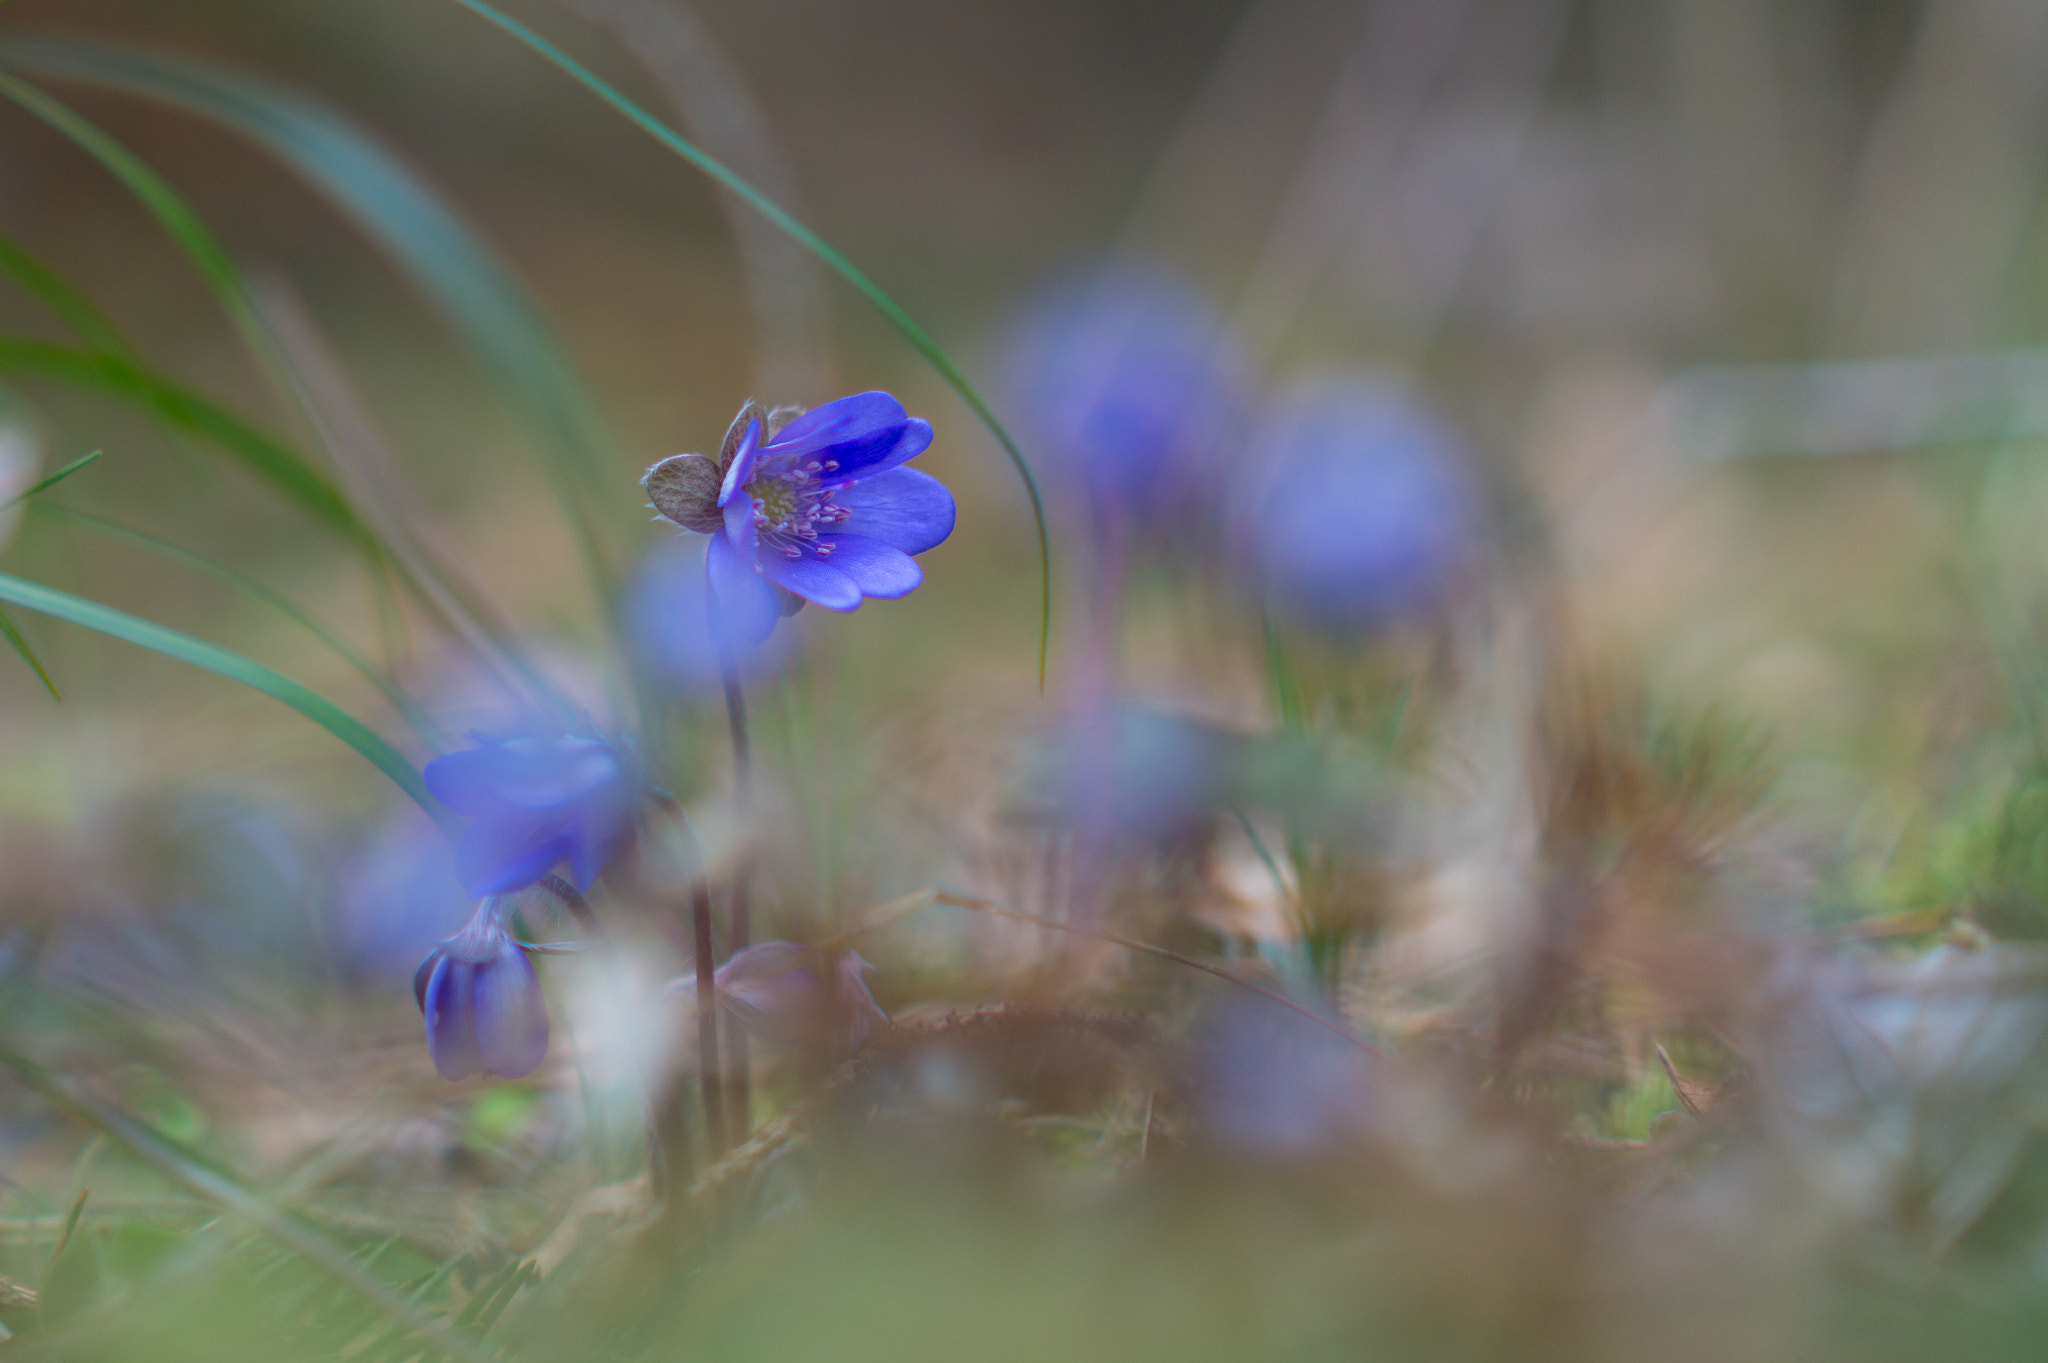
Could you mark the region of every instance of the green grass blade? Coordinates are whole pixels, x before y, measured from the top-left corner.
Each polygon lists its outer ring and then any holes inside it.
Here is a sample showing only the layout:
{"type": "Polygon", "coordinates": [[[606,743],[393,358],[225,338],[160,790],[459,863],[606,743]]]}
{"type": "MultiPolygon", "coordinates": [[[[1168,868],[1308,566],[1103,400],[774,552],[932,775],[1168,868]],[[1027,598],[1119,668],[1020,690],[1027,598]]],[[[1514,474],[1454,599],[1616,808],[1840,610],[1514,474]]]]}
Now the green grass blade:
{"type": "Polygon", "coordinates": [[[316,1264],[437,1348],[469,1363],[489,1363],[493,1355],[430,1316],[404,1294],[362,1269],[345,1249],[304,1218],[278,1208],[246,1179],[125,1111],[79,1088],[33,1059],[0,1044],[0,1065],[32,1092],[101,1133],[188,1190],[257,1227],[276,1242],[316,1264]]]}
{"type": "MultiPolygon", "coordinates": [[[[0,91],[62,132],[93,157],[137,197],[196,264],[257,359],[263,364],[279,391],[291,400],[304,401],[304,383],[262,322],[253,291],[233,261],[197,215],[159,175],[117,141],[45,91],[0,72],[0,91]]],[[[382,546],[350,511],[360,543],[368,552],[373,590],[387,590],[390,584],[381,570],[382,546]]],[[[109,352],[139,368],[142,362],[131,346],[119,342],[109,352]]],[[[260,453],[260,447],[245,445],[237,451],[247,458],[260,453]]],[[[317,415],[308,411],[307,415],[318,428],[317,415]]],[[[40,279],[36,282],[47,287],[51,280],[40,279]]]]}
{"type": "Polygon", "coordinates": [[[458,825],[428,792],[420,774],[398,751],[368,727],[318,694],[245,656],[169,628],[40,584],[0,573],[0,600],[91,629],[237,681],[283,702],[340,739],[382,771],[446,829],[458,825]]]}
{"type": "Polygon", "coordinates": [[[98,353],[27,338],[0,336],[0,372],[34,376],[96,390],[140,406],[169,424],[205,438],[235,456],[320,521],[364,544],[369,537],[347,501],[317,470],[289,448],[201,396],[116,354],[98,353]]]}
{"type": "Polygon", "coordinates": [[[191,258],[260,358],[269,361],[267,347],[255,320],[238,269],[202,221],[160,175],[96,125],[44,91],[12,75],[0,71],[0,93],[44,121],[86,151],[135,196],[191,258]]]}
{"type": "Polygon", "coordinates": [[[0,236],[0,267],[60,318],[92,349],[125,355],[131,354],[131,349],[119,330],[91,300],[33,255],[5,236],[0,236]]]}
{"type": "Polygon", "coordinates": [[[149,535],[82,512],[58,506],[39,505],[32,509],[39,516],[160,557],[257,600],[297,624],[362,675],[422,739],[438,746],[441,738],[435,725],[392,678],[355,647],[331,631],[289,599],[256,578],[149,535]]]}
{"type": "Polygon", "coordinates": [[[242,74],[174,57],[102,44],[18,39],[0,42],[0,65],[86,83],[169,104],[213,120],[263,145],[301,174],[389,250],[433,302],[531,433],[553,491],[568,518],[593,580],[606,601],[613,595],[616,575],[596,526],[606,519],[623,528],[641,504],[610,457],[611,446],[591,401],[536,308],[510,272],[440,198],[360,128],[317,103],[242,74]]]}
{"type": "Polygon", "coordinates": [[[43,665],[33,652],[20,630],[4,611],[0,611],[0,634],[14,650],[34,671],[51,694],[52,698],[61,702],[62,697],[43,665]]]}
{"type": "MultiPolygon", "coordinates": [[[[138,365],[145,363],[138,349],[82,290],[78,289],[21,246],[0,235],[0,267],[69,326],[87,348],[115,355],[138,365]]],[[[197,463],[184,435],[158,421],[168,443],[180,456],[197,463]]]]}
{"type": "Polygon", "coordinates": [[[62,467],[14,497],[0,503],[0,511],[5,511],[51,488],[100,458],[104,451],[94,450],[62,467]]]}
{"type": "Polygon", "coordinates": [[[1041,495],[1022,451],[982,396],[925,331],[896,301],[833,247],[750,184],[526,26],[479,0],[455,0],[545,57],[672,152],[731,192],[818,258],[870,302],[941,375],[994,436],[1024,484],[1030,500],[1037,528],[1041,573],[1040,675],[1042,684],[1050,635],[1051,601],[1049,536],[1041,495]]]}

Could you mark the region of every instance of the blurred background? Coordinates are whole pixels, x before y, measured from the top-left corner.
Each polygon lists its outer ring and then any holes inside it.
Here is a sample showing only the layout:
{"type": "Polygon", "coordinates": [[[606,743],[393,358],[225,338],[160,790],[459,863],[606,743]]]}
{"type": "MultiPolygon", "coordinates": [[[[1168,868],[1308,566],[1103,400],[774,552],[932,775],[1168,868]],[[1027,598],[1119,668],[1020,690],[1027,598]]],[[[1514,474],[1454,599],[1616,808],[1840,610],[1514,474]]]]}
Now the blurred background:
{"type": "MultiPolygon", "coordinates": [[[[294,450],[424,552],[692,813],[717,868],[755,864],[755,935],[861,952],[896,1027],[845,1068],[761,1052],[755,1145],[703,1175],[687,1231],[647,1166],[649,1106],[689,1112],[694,1040],[662,983],[690,968],[678,886],[659,877],[593,895],[614,943],[544,964],[556,1027],[547,1065],[515,1083],[437,1079],[404,981],[470,914],[433,826],[357,756],[282,706],[177,661],[10,610],[63,700],[9,655],[0,668],[0,1037],[44,1088],[1,1093],[0,1321],[51,1356],[143,1357],[169,1320],[189,1347],[403,1358],[437,1346],[238,1210],[211,1203],[106,1123],[118,1111],[245,1176],[437,1321],[524,1356],[1165,1357],[2028,1357],[2048,1262],[2048,750],[2041,745],[2048,623],[2048,8],[2022,0],[691,0],[519,0],[506,9],[790,209],[904,305],[1012,423],[1044,489],[1053,545],[1051,659],[1041,687],[1032,505],[989,430],[867,300],[559,70],[458,4],[15,0],[0,12],[0,234],[97,306],[111,348],[185,395],[141,401],[51,358],[79,329],[16,269],[0,296],[0,475],[10,495],[94,449],[99,460],[10,512],[2,569],[226,645],[328,695],[421,763],[507,713],[484,650],[376,586],[355,545],[284,499],[193,399],[294,450]],[[717,688],[662,625],[700,550],[647,510],[638,479],[657,459],[717,448],[742,400],[810,405],[880,387],[926,418],[960,521],[908,599],[794,617],[749,682],[759,796],[741,808],[717,688]],[[1113,491],[1051,394],[1200,429],[1170,477],[1113,491]],[[216,237],[247,292],[222,287],[34,92],[46,91],[152,169],[216,237]],[[1131,296],[1201,342],[1172,384],[1085,320],[1131,296]],[[381,686],[226,574],[254,579],[369,657],[381,686]]],[[[530,905],[537,937],[582,935],[530,905]]]]}

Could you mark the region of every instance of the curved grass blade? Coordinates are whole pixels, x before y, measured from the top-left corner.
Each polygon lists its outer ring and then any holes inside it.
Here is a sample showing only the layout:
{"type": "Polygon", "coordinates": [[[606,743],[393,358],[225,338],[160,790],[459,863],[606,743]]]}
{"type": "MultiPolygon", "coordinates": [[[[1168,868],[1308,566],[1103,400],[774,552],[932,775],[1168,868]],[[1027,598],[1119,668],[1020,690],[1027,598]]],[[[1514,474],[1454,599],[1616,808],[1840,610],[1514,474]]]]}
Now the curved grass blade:
{"type": "Polygon", "coordinates": [[[133,351],[119,330],[93,302],[37,258],[8,238],[0,235],[0,267],[43,303],[93,349],[130,356],[133,351]]]}
{"type": "Polygon", "coordinates": [[[49,505],[34,506],[34,514],[165,559],[255,599],[296,623],[362,675],[424,741],[439,745],[439,730],[394,680],[359,650],[321,624],[318,620],[260,580],[155,537],[73,509],[49,505]]]}
{"type": "Polygon", "coordinates": [[[1040,679],[1043,683],[1050,636],[1051,601],[1049,536],[1041,495],[1022,451],[978,391],[915,320],[899,304],[837,250],[729,168],[707,154],[529,28],[480,0],[453,0],[517,39],[564,71],[653,138],[740,199],[823,262],[870,302],[950,385],[996,439],[1026,487],[1035,519],[1041,567],[1040,679]]]}
{"type": "Polygon", "coordinates": [[[290,364],[301,406],[330,457],[339,486],[389,555],[389,571],[405,585],[435,624],[470,650],[476,660],[513,694],[527,693],[524,701],[573,721],[576,711],[519,645],[514,630],[433,544],[423,511],[408,487],[380,427],[306,309],[281,276],[257,276],[253,300],[266,329],[290,364]]]}
{"type": "Polygon", "coordinates": [[[104,451],[94,450],[65,465],[14,497],[0,503],[0,511],[5,511],[49,489],[100,458],[104,451]]]}
{"type": "MultiPolygon", "coordinates": [[[[0,635],[25,663],[35,672],[54,700],[62,702],[60,691],[16,624],[4,611],[0,611],[0,635]]],[[[103,451],[95,450],[66,465],[5,502],[0,502],[0,511],[11,509],[64,480],[99,458],[103,451]]]]}
{"type": "Polygon", "coordinates": [[[15,623],[4,611],[0,611],[0,637],[4,637],[9,645],[36,674],[54,699],[61,702],[62,696],[45,668],[33,651],[15,623]]]}
{"type": "Polygon", "coordinates": [[[116,90],[178,107],[229,127],[276,153],[392,252],[457,333],[533,434],[545,474],[569,521],[600,597],[611,600],[616,578],[592,508],[618,507],[617,524],[638,507],[638,498],[619,496],[608,456],[611,447],[590,400],[532,302],[507,269],[441,199],[359,127],[319,104],[245,75],[174,57],[100,44],[16,39],[0,43],[0,65],[116,90]]]}
{"type": "Polygon", "coordinates": [[[33,1093],[94,1129],[198,1196],[217,1205],[263,1231],[270,1238],[321,1267],[438,1350],[469,1363],[489,1363],[496,1356],[424,1312],[416,1301],[364,1270],[346,1250],[302,1217],[278,1208],[243,1177],[125,1111],[85,1091],[33,1059],[0,1044],[0,1064],[33,1093]]]}
{"type": "Polygon", "coordinates": [[[284,703],[336,736],[383,772],[443,827],[458,832],[458,823],[428,792],[420,774],[398,751],[368,727],[318,694],[245,656],[169,628],[44,585],[0,573],[0,600],[91,629],[237,681],[284,703]]]}
{"type": "MultiPolygon", "coordinates": [[[[15,242],[0,235],[0,266],[71,328],[87,348],[113,354],[138,365],[145,364],[140,352],[88,296],[15,242]]],[[[167,443],[197,471],[197,458],[183,434],[158,422],[167,443]]]]}
{"type": "Polygon", "coordinates": [[[154,170],[95,124],[40,88],[0,71],[0,92],[80,146],[137,197],[198,267],[260,359],[270,364],[271,356],[256,322],[239,273],[229,256],[195,212],[154,170]]]}
{"type": "Polygon", "coordinates": [[[289,448],[201,396],[147,370],[121,355],[88,351],[22,337],[0,336],[0,372],[32,375],[92,389],[128,400],[175,426],[204,437],[234,455],[325,524],[365,545],[371,541],[349,504],[326,479],[289,448]]]}
{"type": "MultiPolygon", "coordinates": [[[[606,30],[660,85],[684,135],[729,166],[774,200],[802,214],[794,173],[740,69],[690,6],[664,0],[563,0],[565,9],[606,30]]],[[[735,245],[750,316],[756,390],[772,404],[826,393],[832,372],[825,271],[806,251],[728,192],[716,196],[735,245]]]]}

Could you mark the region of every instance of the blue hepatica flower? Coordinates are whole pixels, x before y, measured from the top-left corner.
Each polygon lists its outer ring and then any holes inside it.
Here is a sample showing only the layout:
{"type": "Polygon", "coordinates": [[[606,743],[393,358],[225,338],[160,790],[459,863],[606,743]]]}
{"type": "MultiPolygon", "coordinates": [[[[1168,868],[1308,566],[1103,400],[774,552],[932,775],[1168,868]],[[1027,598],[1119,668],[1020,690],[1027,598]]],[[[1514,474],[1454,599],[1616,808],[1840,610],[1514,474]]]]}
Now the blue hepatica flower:
{"type": "Polygon", "coordinates": [[[472,733],[480,746],[437,757],[423,770],[426,784],[435,797],[451,809],[474,820],[456,848],[456,874],[472,898],[506,893],[532,884],[564,863],[577,890],[585,890],[632,836],[638,805],[638,781],[630,763],[603,739],[543,731],[502,738],[472,733]]]}
{"type": "Polygon", "coordinates": [[[1245,498],[1244,544],[1278,602],[1311,621],[1338,627],[1371,628],[1425,612],[1441,602],[1467,559],[1474,516],[1473,498],[1460,446],[1443,421],[1418,400],[1374,379],[1336,378],[1311,384],[1276,404],[1253,441],[1251,469],[1264,484],[1245,498]]]}
{"type": "Polygon", "coordinates": [[[752,643],[767,638],[779,617],[807,601],[835,611],[853,611],[867,598],[898,599],[919,586],[923,572],[912,556],[934,548],[952,533],[956,511],[952,495],[936,478],[902,466],[930,447],[930,423],[912,416],[888,393],[871,392],[843,398],[784,421],[784,409],[772,414],[744,408],[717,465],[700,455],[678,455],[651,468],[644,484],[658,512],[679,525],[711,534],[706,563],[716,608],[736,637],[752,643]]]}
{"type": "Polygon", "coordinates": [[[424,1016],[430,1052],[439,1075],[454,1081],[485,1072],[512,1080],[530,1073],[546,1054],[549,1024],[537,974],[527,953],[508,933],[504,922],[508,901],[494,897],[484,900],[467,927],[438,946],[419,967],[414,979],[415,994],[424,1016]]]}
{"type": "Polygon", "coordinates": [[[1247,370],[1233,335],[1206,298],[1176,274],[1158,265],[1120,262],[1066,274],[1036,295],[1013,323],[1003,352],[1007,395],[1029,440],[1071,484],[1084,488],[1098,509],[1156,522],[1178,513],[1188,492],[1202,485],[1222,442],[1239,423],[1247,370]]]}

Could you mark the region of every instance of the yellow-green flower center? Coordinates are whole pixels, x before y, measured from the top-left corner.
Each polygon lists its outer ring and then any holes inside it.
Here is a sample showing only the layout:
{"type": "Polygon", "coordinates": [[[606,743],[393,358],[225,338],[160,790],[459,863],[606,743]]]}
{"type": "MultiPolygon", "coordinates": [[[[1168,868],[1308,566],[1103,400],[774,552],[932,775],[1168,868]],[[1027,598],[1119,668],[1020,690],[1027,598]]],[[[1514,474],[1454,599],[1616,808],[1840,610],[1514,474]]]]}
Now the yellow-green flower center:
{"type": "Polygon", "coordinates": [[[797,508],[796,490],[789,482],[780,479],[763,478],[746,485],[744,493],[758,505],[768,525],[779,525],[787,522],[795,515],[797,508]]]}

